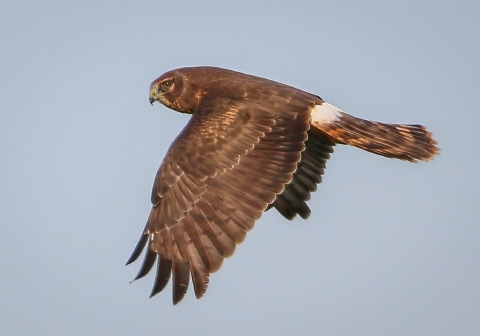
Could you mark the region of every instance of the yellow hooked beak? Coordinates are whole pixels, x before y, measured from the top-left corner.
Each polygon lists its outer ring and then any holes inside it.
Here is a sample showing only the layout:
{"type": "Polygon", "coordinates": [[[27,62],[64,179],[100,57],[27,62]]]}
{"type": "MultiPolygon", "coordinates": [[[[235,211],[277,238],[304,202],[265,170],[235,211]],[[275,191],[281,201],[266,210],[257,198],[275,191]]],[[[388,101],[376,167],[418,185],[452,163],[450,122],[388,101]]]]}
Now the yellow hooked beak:
{"type": "Polygon", "coordinates": [[[153,104],[157,99],[156,98],[156,91],[153,87],[150,91],[149,101],[152,106],[153,104]]]}

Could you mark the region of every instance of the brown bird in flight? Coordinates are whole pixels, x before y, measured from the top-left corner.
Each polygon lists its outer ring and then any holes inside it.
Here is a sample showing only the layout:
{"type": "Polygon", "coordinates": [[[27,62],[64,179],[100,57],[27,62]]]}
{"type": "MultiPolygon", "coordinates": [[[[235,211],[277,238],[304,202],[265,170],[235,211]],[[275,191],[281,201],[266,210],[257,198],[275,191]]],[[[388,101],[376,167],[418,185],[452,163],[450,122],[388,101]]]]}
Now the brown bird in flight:
{"type": "Polygon", "coordinates": [[[273,207],[289,220],[298,215],[304,219],[309,218],[310,210],[306,203],[321,181],[327,161],[336,144],[351,145],[379,155],[413,162],[432,159],[439,151],[431,134],[423,125],[389,124],[365,120],[349,115],[316,95],[270,80],[225,69],[212,67],[191,67],[169,71],[155,80],[150,87],[150,103],[157,101],[178,112],[192,114],[191,119],[171,145],[155,177],[151,199],[153,206],[145,227],[127,265],[136,260],[146,246],[145,259],[135,279],[145,276],[157,261],[156,276],[151,296],[162,291],[173,273],[173,303],[177,304],[186,294],[191,276],[196,297],[201,298],[207,290],[210,274],[218,270],[224,259],[232,255],[236,246],[242,242],[264,211],[273,207]]]}

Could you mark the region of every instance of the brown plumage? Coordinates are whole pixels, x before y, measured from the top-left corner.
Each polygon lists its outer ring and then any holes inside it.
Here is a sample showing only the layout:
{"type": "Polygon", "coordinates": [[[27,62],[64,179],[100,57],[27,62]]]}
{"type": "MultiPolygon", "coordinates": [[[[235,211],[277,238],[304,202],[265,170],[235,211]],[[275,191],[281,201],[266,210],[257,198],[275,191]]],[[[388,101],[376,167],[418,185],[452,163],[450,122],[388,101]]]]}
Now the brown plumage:
{"type": "Polygon", "coordinates": [[[173,279],[173,304],[178,303],[185,295],[191,277],[196,297],[201,298],[207,289],[210,274],[218,270],[225,258],[231,256],[264,211],[274,206],[285,218],[292,219],[297,214],[306,219],[311,213],[306,203],[322,178],[326,164],[335,144],[348,144],[383,156],[411,161],[429,160],[439,152],[431,135],[422,125],[396,125],[367,121],[347,114],[317,96],[277,82],[224,69],[211,67],[180,68],[166,73],[151,83],[150,102],[158,101],[177,112],[194,114],[188,124],[171,145],[156,175],[151,198],[153,206],[144,230],[127,264],[135,261],[146,246],[145,259],[135,279],[145,276],[157,261],[157,272],[151,296],[163,290],[172,275],[173,279]]]}

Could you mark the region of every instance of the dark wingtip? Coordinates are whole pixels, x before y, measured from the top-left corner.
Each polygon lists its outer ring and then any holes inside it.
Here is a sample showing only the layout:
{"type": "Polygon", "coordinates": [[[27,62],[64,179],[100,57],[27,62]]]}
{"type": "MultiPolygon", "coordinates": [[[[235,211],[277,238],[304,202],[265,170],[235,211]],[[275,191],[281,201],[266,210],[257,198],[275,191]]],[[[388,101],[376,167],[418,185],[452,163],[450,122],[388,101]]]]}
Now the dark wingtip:
{"type": "Polygon", "coordinates": [[[157,258],[157,254],[153,251],[150,249],[151,241],[148,245],[145,257],[142,265],[139,270],[137,275],[136,276],[130,283],[143,277],[151,270],[157,258]]]}
{"type": "Polygon", "coordinates": [[[130,264],[135,261],[139,257],[143,250],[148,240],[148,236],[144,234],[143,233],[136,245],[131,255],[127,261],[125,265],[126,266],[130,264]]]}
{"type": "Polygon", "coordinates": [[[301,202],[295,209],[299,215],[302,219],[306,220],[310,217],[311,213],[311,211],[307,204],[305,202],[301,202]]]}
{"type": "Polygon", "coordinates": [[[159,260],[157,262],[157,270],[155,279],[153,287],[151,293],[149,297],[150,298],[162,291],[165,287],[170,279],[172,267],[172,260],[159,256],[159,260]]]}
{"type": "Polygon", "coordinates": [[[173,264],[173,278],[172,299],[173,305],[178,304],[185,296],[187,292],[189,284],[190,276],[190,268],[188,263],[180,259],[175,258],[173,264]]]}

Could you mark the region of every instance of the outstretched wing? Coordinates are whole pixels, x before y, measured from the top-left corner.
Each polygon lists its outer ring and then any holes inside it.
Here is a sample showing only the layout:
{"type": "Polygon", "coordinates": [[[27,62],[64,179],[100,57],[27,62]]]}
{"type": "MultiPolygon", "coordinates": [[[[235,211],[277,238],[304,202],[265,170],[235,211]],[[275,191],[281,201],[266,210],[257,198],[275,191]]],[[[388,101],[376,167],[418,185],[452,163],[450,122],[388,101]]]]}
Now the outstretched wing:
{"type": "Polygon", "coordinates": [[[314,97],[301,91],[282,86],[276,87],[250,88],[241,95],[241,99],[228,94],[210,93],[203,95],[191,120],[171,146],[157,174],[153,188],[152,199],[153,206],[144,231],[127,264],[136,260],[146,245],[145,259],[136,279],[146,275],[157,261],[157,271],[152,296],[164,289],[173,273],[173,304],[178,303],[186,293],[191,275],[196,296],[200,298],[206,291],[210,274],[219,269],[224,259],[232,254],[237,244],[242,242],[247,232],[253,228],[254,223],[291,181],[305,146],[309,124],[311,108],[314,104],[314,97]]]}
{"type": "Polygon", "coordinates": [[[317,188],[317,184],[321,183],[323,174],[326,167],[326,163],[329,158],[335,144],[329,138],[319,133],[308,130],[308,139],[305,144],[306,146],[296,171],[291,182],[286,186],[284,190],[269,207],[274,207],[287,219],[291,220],[298,214],[301,218],[306,219],[310,216],[311,211],[306,202],[310,199],[311,195],[317,188]]]}

